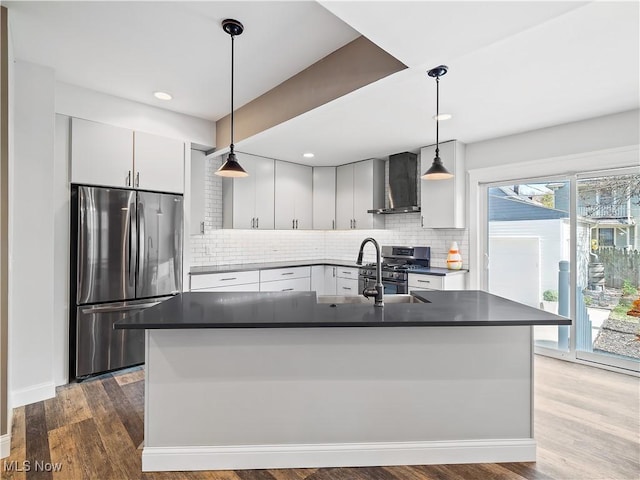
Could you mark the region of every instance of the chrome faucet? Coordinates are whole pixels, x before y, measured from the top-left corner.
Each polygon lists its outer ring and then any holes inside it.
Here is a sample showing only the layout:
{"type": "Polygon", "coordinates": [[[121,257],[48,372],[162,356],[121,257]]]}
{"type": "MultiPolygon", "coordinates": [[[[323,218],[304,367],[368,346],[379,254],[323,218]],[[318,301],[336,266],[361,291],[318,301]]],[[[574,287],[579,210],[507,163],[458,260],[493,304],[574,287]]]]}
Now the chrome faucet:
{"type": "Polygon", "coordinates": [[[375,297],[375,301],[374,306],[379,307],[384,307],[383,298],[383,294],[384,288],[382,282],[382,272],[381,253],[379,245],[375,239],[368,237],[363,240],[360,247],[356,264],[358,265],[362,265],[363,255],[363,250],[366,243],[371,242],[374,246],[376,250],[376,285],[372,288],[365,288],[362,293],[366,298],[375,297]]]}

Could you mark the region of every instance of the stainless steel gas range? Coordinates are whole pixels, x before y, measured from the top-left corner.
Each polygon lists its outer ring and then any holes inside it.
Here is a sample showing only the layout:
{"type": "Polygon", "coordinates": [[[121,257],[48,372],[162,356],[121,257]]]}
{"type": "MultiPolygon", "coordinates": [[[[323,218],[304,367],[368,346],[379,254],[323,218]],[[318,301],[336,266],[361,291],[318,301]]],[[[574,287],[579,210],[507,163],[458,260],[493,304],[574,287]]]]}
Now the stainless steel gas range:
{"type": "MultiPolygon", "coordinates": [[[[381,246],[381,253],[383,258],[382,271],[382,281],[384,288],[384,294],[404,294],[408,293],[408,273],[412,271],[416,272],[423,271],[430,266],[430,247],[381,246]]],[[[358,289],[360,293],[366,288],[374,286],[376,281],[376,263],[370,263],[359,268],[359,282],[358,289]]]]}

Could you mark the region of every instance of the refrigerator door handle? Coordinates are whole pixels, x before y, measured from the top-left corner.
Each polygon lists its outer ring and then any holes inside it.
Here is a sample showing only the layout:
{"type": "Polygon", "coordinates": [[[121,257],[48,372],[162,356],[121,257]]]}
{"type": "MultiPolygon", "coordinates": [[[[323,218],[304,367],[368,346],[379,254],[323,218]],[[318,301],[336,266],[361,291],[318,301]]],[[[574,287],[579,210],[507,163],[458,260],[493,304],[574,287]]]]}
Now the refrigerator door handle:
{"type": "Polygon", "coordinates": [[[140,285],[143,281],[142,277],[145,267],[145,248],[146,236],[145,219],[144,204],[142,201],[138,201],[137,218],[138,216],[138,234],[137,239],[138,243],[137,262],[137,281],[140,285]]]}
{"type": "Polygon", "coordinates": [[[99,306],[83,308],[81,310],[81,314],[92,314],[105,313],[122,312],[131,310],[135,310],[148,308],[157,305],[162,302],[151,302],[147,303],[141,304],[113,307],[115,306],[99,306]]]}
{"type": "Polygon", "coordinates": [[[129,257],[128,262],[129,284],[131,287],[135,289],[136,258],[137,256],[137,233],[136,216],[137,218],[136,209],[136,205],[135,200],[129,204],[129,257]]]}

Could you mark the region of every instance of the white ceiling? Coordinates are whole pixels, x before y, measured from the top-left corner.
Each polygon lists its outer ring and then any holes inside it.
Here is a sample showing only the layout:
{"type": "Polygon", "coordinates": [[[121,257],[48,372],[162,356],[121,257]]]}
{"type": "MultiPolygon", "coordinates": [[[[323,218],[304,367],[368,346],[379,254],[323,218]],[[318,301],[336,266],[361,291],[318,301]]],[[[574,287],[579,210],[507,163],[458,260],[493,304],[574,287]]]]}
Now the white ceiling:
{"type": "Polygon", "coordinates": [[[231,39],[221,28],[221,20],[232,17],[242,22],[246,31],[235,39],[235,103],[236,108],[260,95],[359,36],[357,32],[315,2],[112,2],[55,2],[8,1],[13,43],[16,58],[55,68],[58,80],[132,100],[214,121],[228,114],[230,110],[230,81],[231,39]],[[151,93],[157,90],[169,92],[175,97],[169,103],[155,99],[151,93]]]}
{"type": "Polygon", "coordinates": [[[16,57],[55,68],[59,80],[211,120],[215,120],[229,113],[229,85],[230,39],[219,27],[222,18],[234,17],[245,23],[246,31],[236,42],[236,102],[238,106],[256,97],[358,36],[360,32],[410,67],[239,143],[238,150],[303,163],[312,163],[300,155],[307,150],[315,153],[314,165],[333,165],[415,149],[435,142],[435,82],[425,74],[426,70],[443,62],[451,68],[441,82],[441,110],[454,114],[454,119],[441,123],[440,138],[471,142],[636,108],[639,104],[639,2],[374,2],[266,2],[8,2],[16,57]],[[152,98],[150,92],[160,89],[174,93],[174,100],[166,104],[152,98]]]}

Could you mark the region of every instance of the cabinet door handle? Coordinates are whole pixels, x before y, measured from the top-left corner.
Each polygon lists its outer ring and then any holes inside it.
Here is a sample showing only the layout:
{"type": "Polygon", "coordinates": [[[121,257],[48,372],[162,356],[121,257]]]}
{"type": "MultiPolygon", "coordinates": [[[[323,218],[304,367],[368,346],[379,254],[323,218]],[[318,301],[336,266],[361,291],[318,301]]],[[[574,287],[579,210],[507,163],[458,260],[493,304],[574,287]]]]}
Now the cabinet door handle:
{"type": "Polygon", "coordinates": [[[131,186],[131,170],[129,170],[126,179],[126,186],[131,186]]]}
{"type": "Polygon", "coordinates": [[[252,229],[255,228],[255,219],[256,218],[252,217],[251,222],[251,227],[252,229]]]}
{"type": "Polygon", "coordinates": [[[287,288],[285,289],[280,290],[282,291],[292,291],[295,289],[291,288],[287,288]]]}
{"type": "Polygon", "coordinates": [[[256,217],[256,228],[259,228],[259,217],[256,217]]]}
{"type": "Polygon", "coordinates": [[[206,233],[205,232],[205,222],[203,221],[204,222],[200,222],[200,229],[202,234],[206,233]]]}
{"type": "Polygon", "coordinates": [[[139,187],[140,185],[140,172],[137,172],[136,175],[136,185],[134,186],[139,187]]]}
{"type": "Polygon", "coordinates": [[[353,226],[353,219],[350,219],[350,227],[352,230],[353,226]]]}
{"type": "Polygon", "coordinates": [[[220,281],[228,281],[235,280],[238,278],[236,277],[230,277],[228,278],[221,278],[220,281]]]}
{"type": "Polygon", "coordinates": [[[298,228],[298,219],[295,220],[295,226],[297,230],[298,228]]]}
{"type": "Polygon", "coordinates": [[[334,267],[332,268],[333,272],[333,277],[336,277],[336,267],[334,267]]]}
{"type": "Polygon", "coordinates": [[[421,227],[424,227],[424,218],[425,217],[421,216],[421,227]]]}
{"type": "Polygon", "coordinates": [[[295,274],[293,273],[295,272],[284,272],[286,273],[281,273],[282,276],[291,275],[295,274]]]}
{"type": "Polygon", "coordinates": [[[355,218],[353,221],[354,229],[358,228],[357,227],[357,222],[355,218]]]}
{"type": "Polygon", "coordinates": [[[295,229],[295,219],[292,219],[292,229],[295,229]]]}
{"type": "Polygon", "coordinates": [[[335,219],[333,219],[332,222],[332,230],[335,230],[335,219]]]}
{"type": "Polygon", "coordinates": [[[345,290],[353,290],[349,287],[343,287],[345,286],[341,287],[345,290]]]}

